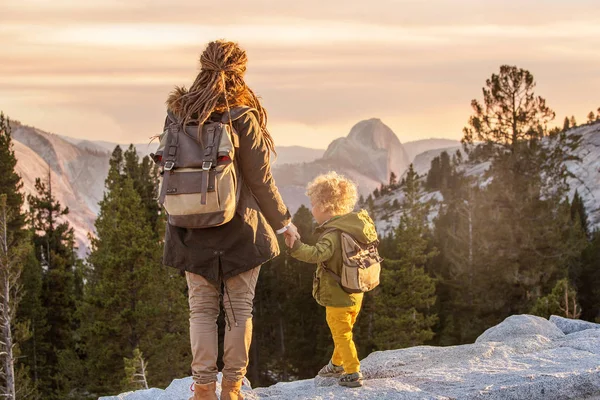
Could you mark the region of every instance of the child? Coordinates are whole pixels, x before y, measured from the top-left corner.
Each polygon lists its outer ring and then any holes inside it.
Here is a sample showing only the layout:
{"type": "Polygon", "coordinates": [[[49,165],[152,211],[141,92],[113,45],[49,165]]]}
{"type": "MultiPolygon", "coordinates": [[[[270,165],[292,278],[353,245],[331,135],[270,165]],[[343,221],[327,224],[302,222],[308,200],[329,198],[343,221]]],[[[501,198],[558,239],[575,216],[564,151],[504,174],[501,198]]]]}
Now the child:
{"type": "Polygon", "coordinates": [[[334,340],[334,351],[330,362],[318,372],[319,376],[328,377],[338,377],[340,385],[348,387],[360,387],[363,383],[363,377],[360,371],[360,364],[353,338],[352,330],[362,303],[363,293],[349,294],[343,290],[333,274],[340,275],[342,267],[342,253],[340,231],[350,234],[357,240],[366,243],[375,241],[377,236],[374,224],[366,211],[352,212],[357,200],[357,189],[354,183],[333,171],[314,179],[306,188],[312,207],[311,211],[318,225],[315,232],[322,234],[315,246],[306,245],[294,237],[286,238],[286,245],[291,248],[290,253],[292,257],[304,262],[317,264],[313,285],[313,296],[318,303],[326,308],[326,319],[334,340]]]}

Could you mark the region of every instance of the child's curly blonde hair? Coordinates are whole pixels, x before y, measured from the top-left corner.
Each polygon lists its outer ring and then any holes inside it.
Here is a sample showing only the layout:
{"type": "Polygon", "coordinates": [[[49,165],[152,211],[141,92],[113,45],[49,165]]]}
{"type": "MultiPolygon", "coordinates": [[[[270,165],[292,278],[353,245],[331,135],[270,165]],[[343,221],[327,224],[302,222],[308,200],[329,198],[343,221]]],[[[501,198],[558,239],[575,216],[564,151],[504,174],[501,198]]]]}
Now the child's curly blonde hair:
{"type": "Polygon", "coordinates": [[[352,212],[358,199],[357,187],[353,182],[342,175],[332,171],[331,172],[317,176],[313,181],[308,184],[306,193],[313,204],[322,207],[324,212],[330,212],[335,215],[342,215],[352,212]]]}

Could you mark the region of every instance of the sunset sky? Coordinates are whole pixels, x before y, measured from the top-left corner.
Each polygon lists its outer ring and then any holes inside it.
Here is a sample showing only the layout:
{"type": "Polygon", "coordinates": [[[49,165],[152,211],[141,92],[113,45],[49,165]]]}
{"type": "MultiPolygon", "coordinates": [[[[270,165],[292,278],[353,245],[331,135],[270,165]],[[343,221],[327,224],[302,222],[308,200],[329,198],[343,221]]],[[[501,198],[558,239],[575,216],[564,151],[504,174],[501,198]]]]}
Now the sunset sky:
{"type": "Polygon", "coordinates": [[[103,0],[0,0],[0,109],[13,119],[52,132],[80,138],[128,143],[143,142],[161,130],[165,112],[164,102],[173,85],[189,85],[197,74],[199,55],[208,41],[220,38],[237,41],[249,54],[247,80],[269,112],[269,126],[277,144],[324,148],[335,138],[346,135],[353,124],[364,118],[379,117],[394,130],[402,142],[432,137],[459,138],[470,113],[470,100],[480,98],[485,79],[506,63],[531,70],[538,82],[537,93],[546,98],[561,122],[565,115],[574,115],[582,123],[587,113],[600,107],[600,1],[596,0],[436,0],[304,1],[103,0]]]}

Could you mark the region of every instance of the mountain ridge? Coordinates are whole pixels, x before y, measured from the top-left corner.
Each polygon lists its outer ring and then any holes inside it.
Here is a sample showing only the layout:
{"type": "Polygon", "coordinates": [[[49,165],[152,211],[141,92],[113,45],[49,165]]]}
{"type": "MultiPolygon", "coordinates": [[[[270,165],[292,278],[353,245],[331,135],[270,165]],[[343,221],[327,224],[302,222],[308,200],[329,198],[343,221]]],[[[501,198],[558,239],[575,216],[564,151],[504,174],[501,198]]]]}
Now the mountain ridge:
{"type": "MultiPolygon", "coordinates": [[[[582,162],[568,161],[566,166],[575,177],[567,180],[570,187],[569,198],[577,191],[582,198],[589,219],[590,227],[600,229],[600,121],[571,128],[566,134],[581,135],[581,143],[575,154],[582,162]]],[[[402,190],[398,188],[375,200],[376,213],[381,217],[376,219],[377,229],[380,234],[391,232],[400,222],[401,210],[385,211],[386,204],[391,204],[395,201],[402,202],[403,198],[402,190]]],[[[457,150],[462,152],[462,148],[458,146],[445,149],[430,150],[417,156],[414,161],[414,169],[422,178],[429,170],[431,160],[446,150],[451,157],[457,150]]],[[[469,163],[463,164],[461,167],[467,176],[481,177],[489,167],[490,161],[473,164],[469,163]]],[[[438,204],[444,199],[439,191],[425,192],[421,196],[422,201],[436,200],[438,204]]],[[[430,222],[436,217],[438,208],[434,207],[429,218],[430,222]]]]}
{"type": "Polygon", "coordinates": [[[361,194],[366,195],[382,184],[388,184],[391,172],[399,176],[405,171],[409,164],[409,159],[400,141],[394,132],[377,117],[359,122],[353,126],[347,136],[338,138],[332,141],[321,158],[309,163],[274,165],[273,174],[278,187],[292,214],[302,205],[308,205],[309,201],[305,194],[306,184],[320,174],[335,171],[345,175],[356,183],[361,194]]]}

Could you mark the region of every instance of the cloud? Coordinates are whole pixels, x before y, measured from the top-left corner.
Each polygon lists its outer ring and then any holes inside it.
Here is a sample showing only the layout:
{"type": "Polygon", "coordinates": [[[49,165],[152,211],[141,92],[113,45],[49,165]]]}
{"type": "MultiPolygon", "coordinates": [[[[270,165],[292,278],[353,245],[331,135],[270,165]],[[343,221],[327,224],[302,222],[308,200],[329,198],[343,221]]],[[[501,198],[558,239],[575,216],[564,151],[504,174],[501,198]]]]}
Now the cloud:
{"type": "Polygon", "coordinates": [[[165,23],[195,23],[199,25],[254,23],[260,24],[287,19],[311,21],[336,21],[370,23],[381,25],[408,25],[412,26],[431,25],[500,24],[535,25],[555,21],[592,20],[600,15],[596,0],[578,0],[572,3],[561,0],[463,0],[456,1],[438,0],[378,0],[374,1],[354,0],[317,0],[291,1],[255,0],[251,1],[235,0],[223,0],[218,2],[203,0],[171,0],[168,4],[160,0],[130,0],[126,1],[112,0],[55,0],[51,2],[43,0],[3,0],[0,10],[6,21],[58,24],[77,22],[86,23],[124,22],[165,23]]]}
{"type": "Polygon", "coordinates": [[[165,98],[174,85],[189,85],[196,75],[198,55],[207,41],[221,37],[238,40],[249,54],[248,81],[268,108],[278,143],[302,144],[308,134],[314,146],[325,147],[333,138],[345,135],[352,125],[361,118],[380,117],[402,137],[460,136],[460,129],[470,114],[469,101],[479,96],[485,80],[503,64],[514,64],[532,70],[539,83],[539,91],[560,114],[583,114],[596,106],[593,94],[600,90],[597,72],[600,67],[600,10],[592,0],[581,0],[576,3],[555,0],[459,1],[319,1],[231,1],[217,2],[174,0],[167,5],[162,1],[73,0],[4,0],[0,6],[0,40],[3,44],[3,60],[0,64],[0,108],[29,124],[75,136],[110,140],[143,141],[163,124],[165,98]],[[69,123],[65,116],[76,114],[80,120],[94,121],[84,129],[69,123]],[[574,13],[574,5],[585,12],[574,13]]]}

